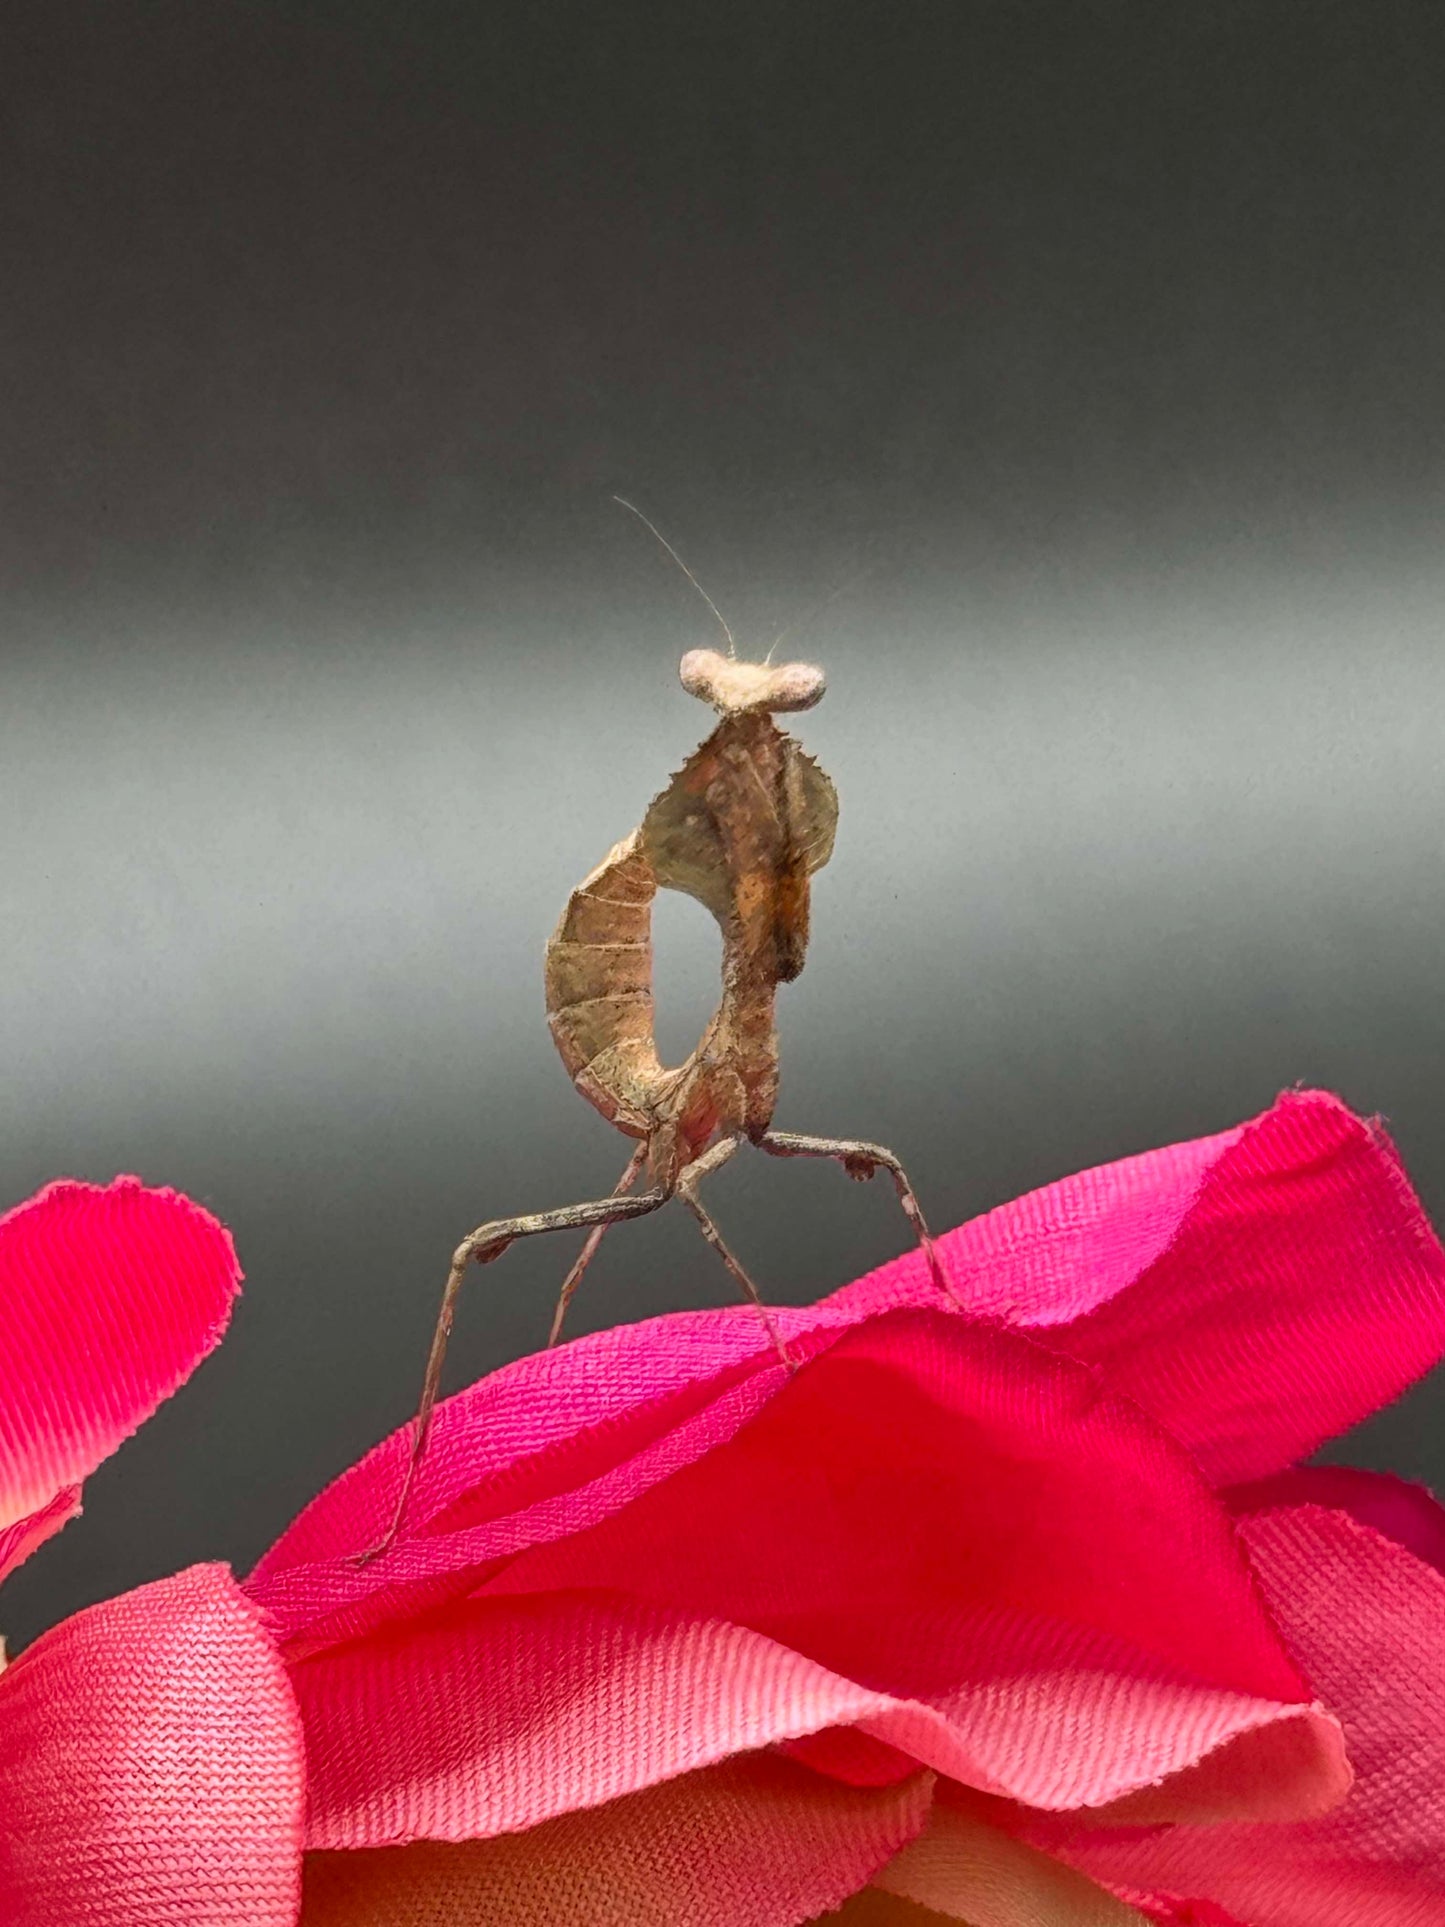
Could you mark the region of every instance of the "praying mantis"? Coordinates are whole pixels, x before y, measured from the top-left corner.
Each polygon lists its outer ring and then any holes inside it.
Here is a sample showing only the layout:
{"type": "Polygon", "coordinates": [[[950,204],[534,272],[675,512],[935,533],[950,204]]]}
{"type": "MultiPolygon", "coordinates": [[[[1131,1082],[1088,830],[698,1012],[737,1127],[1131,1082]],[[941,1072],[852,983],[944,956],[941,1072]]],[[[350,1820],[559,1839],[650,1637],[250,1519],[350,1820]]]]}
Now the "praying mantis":
{"type": "Polygon", "coordinates": [[[824,672],[813,664],[740,661],[726,621],[670,545],[630,503],[624,503],[658,538],[722,624],[730,652],[693,648],[680,661],[682,687],[718,711],[719,723],[649,806],[641,822],[572,892],[545,953],[546,1006],[551,1033],[577,1091],[637,1146],[609,1197],[484,1223],[463,1239],[453,1255],[430,1351],[403,1484],[388,1535],[366,1558],[386,1552],[399,1533],[426,1444],[457,1300],[470,1266],[493,1263],[518,1239],[585,1228],[589,1235],[561,1287],[548,1343],[557,1344],[570,1302],[608,1227],[680,1200],[761,1319],[785,1367],[794,1364],[771,1312],[699,1196],[700,1185],[748,1143],[777,1158],[830,1158],[860,1182],[887,1171],[940,1293],[953,1297],[913,1186],[892,1150],[867,1141],[776,1131],[771,1127],[780,1078],[775,993],[803,968],[809,928],[810,880],[832,854],[838,807],[832,780],[773,718],[813,708],[825,692],[824,672]],[[652,904],[659,889],[679,890],[698,900],[717,920],[723,940],[722,996],[695,1049],[679,1066],[663,1066],[655,1044],[651,930],[652,904]],[[645,1169],[649,1184],[633,1192],[645,1169]]]}

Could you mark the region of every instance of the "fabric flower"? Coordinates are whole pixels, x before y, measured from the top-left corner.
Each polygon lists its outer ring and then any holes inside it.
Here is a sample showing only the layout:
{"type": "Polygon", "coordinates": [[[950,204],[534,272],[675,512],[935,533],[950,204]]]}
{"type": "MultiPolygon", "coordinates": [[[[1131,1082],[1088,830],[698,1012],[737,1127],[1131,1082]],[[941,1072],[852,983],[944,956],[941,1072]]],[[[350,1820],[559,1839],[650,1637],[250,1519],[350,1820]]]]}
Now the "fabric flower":
{"type": "Polygon", "coordinates": [[[379,1561],[355,1562],[387,1524],[409,1442],[400,1432],[321,1494],[253,1572],[245,1588],[280,1644],[305,1727],[308,1765],[304,1926],[793,1927],[824,1915],[852,1926],[959,1919],[978,1927],[1113,1927],[1142,1920],[1230,1927],[1425,1927],[1444,1920],[1445,1521],[1428,1496],[1390,1482],[1290,1470],[1307,1453],[1399,1392],[1445,1351],[1445,1261],[1385,1137],[1328,1096],[1304,1092],[1239,1129],[1081,1174],[966,1225],[940,1242],[963,1312],[939,1300],[916,1253],[779,1322],[801,1367],[790,1375],[747,1309],[677,1315],[598,1334],[509,1366],[441,1406],[402,1539],[379,1561]]]}
{"type": "MultiPolygon", "coordinates": [[[[289,1927],[297,1915],[304,1770],[294,1700],[274,1647],[226,1567],[208,1564],[78,1613],[40,1638],[0,1675],[0,1918],[13,1927],[289,1927]]],[[[223,1335],[240,1277],[230,1239],[212,1217],[184,1198],[125,1177],[106,1188],[71,1182],[54,1184],[0,1221],[0,1578],[79,1510],[81,1480],[179,1386],[223,1335]]]]}

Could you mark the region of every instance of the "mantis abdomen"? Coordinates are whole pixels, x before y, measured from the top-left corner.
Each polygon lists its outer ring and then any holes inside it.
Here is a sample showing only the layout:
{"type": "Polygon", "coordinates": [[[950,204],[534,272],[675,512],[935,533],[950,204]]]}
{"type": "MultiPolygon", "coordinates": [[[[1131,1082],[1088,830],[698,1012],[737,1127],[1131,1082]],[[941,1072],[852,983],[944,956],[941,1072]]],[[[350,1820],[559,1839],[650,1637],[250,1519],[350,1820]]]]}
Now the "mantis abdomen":
{"type": "Polygon", "coordinates": [[[572,893],[545,954],[545,987],[549,1026],[564,1063],[579,1092],[626,1135],[646,1139],[656,1127],[658,1111],[680,1074],[663,1069],[655,1046],[651,932],[652,901],[659,886],[656,874],[642,847],[640,828],[614,847],[602,863],[572,893]]]}

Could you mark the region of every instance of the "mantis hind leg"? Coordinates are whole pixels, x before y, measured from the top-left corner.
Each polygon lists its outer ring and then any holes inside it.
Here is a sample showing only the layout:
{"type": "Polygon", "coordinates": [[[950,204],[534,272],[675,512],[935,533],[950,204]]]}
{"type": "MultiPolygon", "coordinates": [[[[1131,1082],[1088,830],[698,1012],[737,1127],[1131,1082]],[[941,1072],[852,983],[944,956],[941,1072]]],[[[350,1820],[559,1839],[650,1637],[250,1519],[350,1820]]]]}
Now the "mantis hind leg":
{"type": "MultiPolygon", "coordinates": [[[[577,1258],[569,1270],[560,1290],[548,1339],[548,1348],[554,1347],[560,1340],[564,1322],[573,1297],[608,1228],[608,1220],[593,1226],[577,1258]]],[[[638,1145],[611,1194],[617,1198],[629,1192],[647,1159],[649,1146],[645,1140],[638,1145]]]]}
{"type": "Polygon", "coordinates": [[[733,1279],[757,1311],[784,1366],[791,1371],[796,1365],[772,1313],[764,1302],[756,1284],[724,1240],[719,1228],[696,1194],[696,1186],[700,1179],[731,1156],[743,1140],[735,1138],[724,1141],[683,1170],[678,1179],[678,1196],[697,1222],[705,1239],[719,1257],[733,1279]]]}
{"type": "Polygon", "coordinates": [[[897,1156],[884,1146],[861,1140],[835,1139],[768,1130],[756,1140],[762,1150],[775,1157],[810,1157],[831,1159],[840,1162],[850,1177],[866,1182],[881,1169],[888,1171],[902,1208],[916,1236],[934,1284],[941,1294],[961,1309],[961,1302],[947,1279],[911,1181],[897,1156]]]}
{"type": "Polygon", "coordinates": [[[661,1207],[673,1195],[671,1189],[658,1187],[636,1196],[617,1195],[536,1214],[489,1222],[474,1230],[456,1249],[445,1286],[427,1364],[421,1397],[413,1424],[412,1446],[392,1522],[384,1538],[355,1561],[363,1565],[387,1552],[397,1541],[427,1442],[458,1297],[469,1265],[493,1263],[516,1240],[552,1231],[589,1227],[600,1229],[620,1220],[641,1217],[661,1207]]]}

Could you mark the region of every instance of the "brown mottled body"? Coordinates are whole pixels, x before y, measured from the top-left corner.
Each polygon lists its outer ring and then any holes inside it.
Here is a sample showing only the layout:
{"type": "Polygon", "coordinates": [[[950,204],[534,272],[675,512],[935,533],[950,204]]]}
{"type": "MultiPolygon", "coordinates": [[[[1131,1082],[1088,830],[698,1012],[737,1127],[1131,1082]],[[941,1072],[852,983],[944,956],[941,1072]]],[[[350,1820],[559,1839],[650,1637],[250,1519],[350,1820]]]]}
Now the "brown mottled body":
{"type": "Polygon", "coordinates": [[[758,1140],[771,1124],[778,1086],[778,1050],[774,1008],[777,984],[795,979],[802,967],[808,934],[809,877],[830,855],[838,806],[831,781],[765,711],[727,715],[649,808],[640,826],[573,893],[547,950],[545,974],[549,1027],[578,1090],[620,1131],[648,1142],[651,1176],[667,1186],[720,1133],[758,1140]],[[723,939],[722,998],[696,1049],[682,1065],[668,1069],[658,1061],[653,1024],[651,905],[658,888],[673,888],[694,896],[716,917],[723,939]]]}
{"type": "Polygon", "coordinates": [[[941,1291],[951,1295],[908,1178],[893,1152],[872,1143],[774,1132],[771,1127],[778,1087],[775,990],[800,974],[808,942],[810,877],[831,855],[837,816],[836,793],[827,775],[773,720],[774,712],[808,709],[823,695],[824,675],[810,664],[753,664],[696,649],[681,662],[683,686],[721,711],[721,721],[650,805],[639,827],[613,849],[570,897],[545,954],[546,1003],[552,1035],[578,1091],[638,1146],[610,1198],[481,1225],[456,1250],[446,1285],[415,1425],[411,1460],[389,1534],[368,1558],[394,1544],[426,1441],[457,1297],[469,1265],[494,1261],[517,1239],[556,1229],[589,1229],[589,1235],[562,1288],[551,1330],[555,1343],[570,1300],[608,1225],[681,1199],[737,1284],[754,1303],[784,1363],[792,1364],[772,1316],[696,1193],[700,1181],[748,1141],[777,1157],[831,1157],[860,1180],[887,1169],[941,1291]],[[667,1068],[658,1057],[654,1029],[651,918],[655,894],[666,887],[694,896],[718,921],[723,943],[721,999],[696,1047],[682,1064],[667,1068]],[[631,1196],[645,1164],[651,1184],[631,1196]]]}

